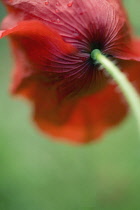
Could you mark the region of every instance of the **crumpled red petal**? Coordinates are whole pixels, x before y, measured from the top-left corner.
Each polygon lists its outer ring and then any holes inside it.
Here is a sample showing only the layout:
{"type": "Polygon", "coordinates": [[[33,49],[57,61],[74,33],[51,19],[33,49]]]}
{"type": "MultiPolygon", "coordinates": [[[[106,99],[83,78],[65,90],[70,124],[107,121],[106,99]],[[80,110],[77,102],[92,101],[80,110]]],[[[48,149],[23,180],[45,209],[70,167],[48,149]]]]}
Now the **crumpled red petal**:
{"type": "MultiPolygon", "coordinates": [[[[102,76],[102,72],[98,72],[96,73],[93,69],[92,63],[89,64],[88,59],[89,61],[90,54],[84,54],[71,45],[62,40],[61,36],[53,29],[41,22],[36,20],[32,20],[28,21],[21,21],[13,28],[1,31],[1,37],[8,35],[10,36],[13,44],[13,46],[18,53],[22,57],[22,61],[18,58],[20,61],[26,63],[24,70],[19,71],[20,76],[15,79],[15,85],[14,90],[20,86],[20,81],[23,85],[22,79],[35,75],[40,78],[39,74],[44,76],[44,80],[46,80],[46,85],[50,86],[50,84],[54,86],[57,92],[55,96],[61,100],[67,96],[72,94],[76,97],[85,94],[89,94],[90,91],[94,92],[102,88],[106,80],[104,76],[102,76]],[[96,80],[97,75],[99,75],[99,81],[96,80]],[[20,80],[16,79],[20,77],[20,80]]],[[[7,18],[5,23],[5,20],[3,25],[8,25],[7,18]]],[[[14,54],[16,54],[16,60],[19,56],[14,50],[14,54]]],[[[22,64],[18,62],[17,66],[22,64]]]]}
{"type": "MultiPolygon", "coordinates": [[[[42,131],[47,134],[51,134],[53,136],[59,137],[63,140],[69,140],[74,143],[87,143],[98,138],[106,131],[113,126],[117,125],[125,116],[128,110],[127,104],[124,101],[122,95],[118,91],[115,85],[110,84],[102,91],[96,94],[81,99],[77,101],[67,100],[62,103],[58,105],[56,102],[56,98],[53,92],[53,89],[48,90],[43,82],[39,81],[38,78],[35,78],[31,81],[27,82],[25,87],[17,92],[27,98],[33,102],[34,110],[34,119],[42,131]]],[[[120,61],[123,71],[127,73],[130,79],[134,84],[140,92],[140,79],[139,75],[140,69],[140,63],[135,61],[120,61]]]]}
{"type": "MultiPolygon", "coordinates": [[[[19,74],[20,76],[16,77],[15,82],[14,88],[15,90],[19,88],[23,85],[25,79],[36,76],[40,80],[42,73],[47,86],[53,85],[53,87],[57,88],[57,98],[61,99],[72,92],[80,90],[84,85],[80,76],[81,70],[87,68],[91,68],[91,66],[87,67],[87,63],[83,63],[83,57],[80,53],[75,56],[75,53],[78,51],[72,45],[67,43],[63,41],[60,35],[54,30],[39,21],[33,20],[28,21],[22,21],[16,26],[8,30],[8,29],[0,32],[0,38],[7,35],[11,37],[13,47],[15,48],[14,54],[16,54],[16,60],[19,59],[17,64],[17,68],[22,65],[19,63],[24,63],[24,67],[15,75],[19,74]],[[77,82],[77,77],[80,79],[77,82]],[[77,89],[74,87],[77,86],[77,89]]],[[[85,75],[87,75],[86,72],[85,70],[85,75]]]]}
{"type": "MultiPolygon", "coordinates": [[[[117,90],[115,85],[108,84],[108,86],[102,91],[96,94],[94,94],[88,97],[85,97],[77,101],[73,101],[69,100],[64,102],[58,106],[55,102],[56,98],[54,97],[53,90],[48,90],[47,92],[45,85],[36,78],[32,81],[29,81],[23,89],[19,90],[19,93],[22,94],[34,102],[35,108],[34,118],[41,130],[46,133],[61,138],[61,140],[69,140],[75,143],[85,143],[90,142],[91,139],[96,139],[100,137],[105,131],[113,126],[117,125],[125,116],[128,110],[127,104],[125,103],[121,94],[117,90]],[[58,119],[62,119],[62,122],[58,119]],[[51,114],[54,113],[54,115],[51,114]]],[[[140,71],[140,63],[136,61],[128,61],[120,60],[119,62],[122,69],[127,74],[129,78],[134,84],[140,92],[140,79],[139,75],[140,71]]],[[[140,43],[137,39],[137,44],[140,43]]]]}
{"type": "Polygon", "coordinates": [[[129,60],[132,59],[136,60],[140,60],[140,59],[137,53],[132,51],[133,47],[132,37],[130,37],[130,27],[127,20],[126,13],[123,8],[121,0],[87,0],[89,1],[81,0],[76,0],[72,1],[66,0],[62,0],[40,1],[36,0],[32,1],[24,0],[17,0],[11,1],[7,0],[3,0],[4,4],[13,8],[17,10],[21,16],[22,11],[25,18],[34,19],[38,19],[55,29],[62,36],[64,40],[75,45],[80,49],[84,49],[91,48],[87,45],[91,44],[92,39],[97,42],[99,40],[94,40],[97,36],[101,41],[106,43],[105,49],[102,49],[104,53],[112,55],[120,59],[125,59],[129,60]],[[98,34],[94,32],[98,30],[98,34]]]}
{"type": "MultiPolygon", "coordinates": [[[[56,31],[49,27],[43,24],[42,22],[34,20],[30,20],[32,21],[23,21],[19,22],[19,24],[13,28],[12,28],[5,30],[1,30],[0,33],[0,38],[2,38],[5,36],[12,36],[13,40],[14,40],[17,42],[21,42],[22,44],[22,40],[19,39],[22,38],[30,37],[31,40],[37,40],[38,39],[41,44],[45,44],[44,48],[45,47],[48,47],[46,51],[46,49],[43,49],[46,57],[50,56],[49,53],[50,50],[57,50],[63,53],[71,53],[75,51],[74,47],[69,44],[65,43],[62,39],[62,38],[56,31]],[[21,41],[18,41],[18,39],[20,40],[21,41]]],[[[41,54],[39,51],[38,54],[41,54]]],[[[55,53],[58,51],[54,52],[55,53]]]]}
{"type": "MultiPolygon", "coordinates": [[[[35,112],[35,120],[40,128],[45,132],[50,134],[54,136],[70,140],[77,143],[86,143],[91,141],[91,139],[95,140],[99,138],[106,131],[110,128],[118,124],[125,117],[128,110],[127,104],[124,100],[122,95],[118,92],[118,88],[114,85],[109,84],[104,90],[96,94],[81,99],[77,103],[73,104],[74,108],[71,113],[69,120],[63,125],[55,125],[46,120],[43,113],[43,109],[41,115],[39,112],[35,112]]],[[[140,63],[136,61],[121,61],[122,65],[122,69],[128,76],[130,80],[135,85],[136,89],[140,92],[140,63]]],[[[44,111],[45,113],[45,108],[44,111]]],[[[60,115],[61,117],[61,112],[60,115]]]]}

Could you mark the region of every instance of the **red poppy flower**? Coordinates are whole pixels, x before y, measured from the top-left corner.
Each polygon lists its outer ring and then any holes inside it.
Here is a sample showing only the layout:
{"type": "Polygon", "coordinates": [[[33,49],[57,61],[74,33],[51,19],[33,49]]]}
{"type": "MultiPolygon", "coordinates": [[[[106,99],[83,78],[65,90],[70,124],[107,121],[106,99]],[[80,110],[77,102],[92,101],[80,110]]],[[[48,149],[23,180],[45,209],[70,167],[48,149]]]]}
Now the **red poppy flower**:
{"type": "Polygon", "coordinates": [[[134,38],[127,17],[126,13],[121,3],[121,0],[75,0],[71,1],[67,0],[35,0],[31,1],[27,0],[2,0],[8,10],[9,14],[3,21],[0,37],[8,36],[11,41],[13,50],[15,57],[16,65],[13,77],[12,93],[21,95],[29,99],[32,103],[34,107],[34,119],[43,132],[75,142],[85,143],[98,138],[109,128],[117,124],[123,119],[127,112],[127,106],[121,99],[120,94],[115,91],[115,85],[109,83],[103,71],[99,70],[99,66],[93,62],[90,56],[91,51],[96,48],[100,49],[103,53],[118,60],[119,65],[123,71],[128,73],[130,80],[138,82],[137,87],[140,91],[140,62],[140,41],[134,38]]]}

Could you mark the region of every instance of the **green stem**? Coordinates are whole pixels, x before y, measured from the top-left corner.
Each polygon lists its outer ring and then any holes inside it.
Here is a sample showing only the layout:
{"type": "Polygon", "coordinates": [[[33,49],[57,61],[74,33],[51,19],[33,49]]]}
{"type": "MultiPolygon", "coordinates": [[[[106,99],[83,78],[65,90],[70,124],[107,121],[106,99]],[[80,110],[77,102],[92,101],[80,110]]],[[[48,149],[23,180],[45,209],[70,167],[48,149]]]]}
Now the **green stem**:
{"type": "Polygon", "coordinates": [[[136,90],[127,78],[124,73],[122,73],[118,67],[104,55],[99,51],[101,50],[96,49],[91,52],[91,58],[101,64],[106,70],[109,74],[115,81],[119,87],[132,111],[137,121],[138,128],[139,134],[140,132],[140,99],[138,94],[136,90]]]}

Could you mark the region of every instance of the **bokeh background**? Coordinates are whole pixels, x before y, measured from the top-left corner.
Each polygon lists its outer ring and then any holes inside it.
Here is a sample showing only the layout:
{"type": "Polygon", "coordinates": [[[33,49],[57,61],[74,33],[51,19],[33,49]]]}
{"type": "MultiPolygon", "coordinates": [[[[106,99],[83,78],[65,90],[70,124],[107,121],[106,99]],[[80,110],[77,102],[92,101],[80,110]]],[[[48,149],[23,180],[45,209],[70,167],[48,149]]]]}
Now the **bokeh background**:
{"type": "MultiPolygon", "coordinates": [[[[39,133],[31,121],[30,116],[31,110],[27,103],[11,97],[8,92],[8,88],[10,83],[11,66],[13,65],[9,49],[7,40],[4,39],[0,41],[0,210],[119,210],[140,210],[140,142],[137,133],[135,121],[132,116],[128,116],[119,126],[110,131],[97,143],[81,146],[73,146],[65,143],[53,141],[51,137],[46,138],[39,133]]],[[[140,0],[125,0],[125,4],[136,33],[140,35],[140,0]]],[[[5,10],[0,2],[0,21],[5,15],[5,10]]]]}

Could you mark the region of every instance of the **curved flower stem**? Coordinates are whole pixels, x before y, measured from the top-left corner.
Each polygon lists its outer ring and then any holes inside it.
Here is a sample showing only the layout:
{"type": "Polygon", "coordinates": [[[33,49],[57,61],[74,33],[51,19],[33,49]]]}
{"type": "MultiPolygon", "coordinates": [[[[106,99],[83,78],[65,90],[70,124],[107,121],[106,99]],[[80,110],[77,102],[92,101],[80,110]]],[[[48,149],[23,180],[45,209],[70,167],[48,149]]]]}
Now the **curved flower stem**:
{"type": "Polygon", "coordinates": [[[119,87],[132,111],[137,121],[138,129],[140,135],[140,98],[136,90],[127,78],[113,62],[109,60],[106,56],[102,54],[100,50],[96,49],[91,52],[91,58],[96,61],[104,67],[109,74],[115,81],[119,87]]]}

